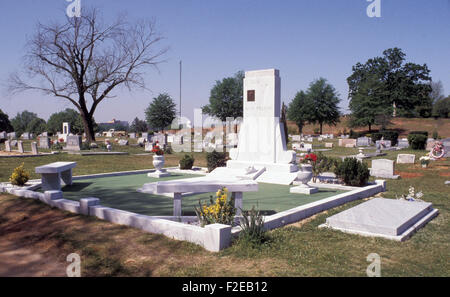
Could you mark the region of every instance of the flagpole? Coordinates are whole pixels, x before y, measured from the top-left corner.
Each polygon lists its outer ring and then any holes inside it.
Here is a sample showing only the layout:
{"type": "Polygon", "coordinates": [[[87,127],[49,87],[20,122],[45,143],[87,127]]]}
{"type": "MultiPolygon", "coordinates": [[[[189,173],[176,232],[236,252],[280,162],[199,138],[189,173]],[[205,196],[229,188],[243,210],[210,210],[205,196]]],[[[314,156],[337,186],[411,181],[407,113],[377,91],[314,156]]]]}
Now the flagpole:
{"type": "Polygon", "coordinates": [[[181,107],[182,91],[182,61],[180,60],[180,88],[179,101],[180,99],[179,108],[179,115],[181,119],[181,107]]]}

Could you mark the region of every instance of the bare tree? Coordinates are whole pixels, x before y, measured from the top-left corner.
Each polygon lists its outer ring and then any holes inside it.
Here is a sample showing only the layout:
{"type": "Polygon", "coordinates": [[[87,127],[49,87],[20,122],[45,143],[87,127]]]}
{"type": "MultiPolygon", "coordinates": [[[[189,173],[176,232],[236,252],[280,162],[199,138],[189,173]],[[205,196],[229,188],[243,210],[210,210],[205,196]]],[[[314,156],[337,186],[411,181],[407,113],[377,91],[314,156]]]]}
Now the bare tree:
{"type": "Polygon", "coordinates": [[[432,89],[430,93],[430,96],[434,104],[435,103],[444,98],[444,90],[442,82],[440,80],[436,82],[430,82],[430,84],[432,89]]]}
{"type": "Polygon", "coordinates": [[[125,16],[120,16],[118,20],[109,25],[103,24],[96,9],[83,10],[83,15],[78,18],[68,18],[64,24],[56,24],[48,25],[38,24],[36,33],[29,41],[27,47],[27,53],[24,59],[25,65],[23,73],[15,73],[10,76],[9,90],[13,93],[29,90],[39,90],[46,94],[55,96],[71,102],[79,111],[83,120],[87,141],[95,141],[95,135],[93,129],[93,116],[99,104],[106,99],[111,97],[111,91],[119,86],[124,86],[130,90],[135,87],[140,88],[145,88],[143,72],[147,66],[157,67],[167,50],[159,46],[162,36],[155,31],[155,23],[151,21],[144,21],[133,24],[127,22],[125,16]]]}

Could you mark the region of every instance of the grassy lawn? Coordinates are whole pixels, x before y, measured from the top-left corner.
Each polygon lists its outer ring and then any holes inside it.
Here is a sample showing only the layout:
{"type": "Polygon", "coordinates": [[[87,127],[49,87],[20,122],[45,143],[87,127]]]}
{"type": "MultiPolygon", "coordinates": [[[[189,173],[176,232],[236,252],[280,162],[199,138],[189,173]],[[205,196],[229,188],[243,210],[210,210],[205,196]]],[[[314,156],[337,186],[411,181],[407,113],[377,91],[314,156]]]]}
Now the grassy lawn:
{"type": "MultiPolygon", "coordinates": [[[[255,249],[237,241],[229,248],[217,254],[207,252],[200,247],[190,243],[171,240],[163,236],[145,233],[139,230],[116,225],[89,217],[74,215],[57,210],[39,202],[0,194],[0,240],[12,241],[46,255],[50,255],[62,265],[68,265],[64,258],[70,253],[77,252],[82,256],[82,276],[302,276],[364,276],[368,264],[366,257],[371,253],[378,253],[381,257],[381,276],[450,276],[450,187],[443,184],[450,179],[450,160],[431,162],[430,168],[423,169],[417,164],[403,164],[395,166],[402,179],[388,181],[388,190],[380,196],[391,198],[408,192],[409,185],[425,193],[423,200],[432,202],[441,214],[405,242],[396,242],[383,239],[362,237],[331,230],[317,228],[329,216],[361,203],[356,201],[320,214],[303,221],[269,232],[270,239],[262,246],[255,249]]],[[[78,165],[74,174],[82,174],[151,168],[151,156],[135,156],[134,153],[143,153],[143,149],[129,147],[129,156],[108,156],[86,157],[63,154],[56,156],[23,159],[15,158],[0,159],[0,180],[6,180],[13,168],[23,161],[30,172],[36,166],[56,161],[77,161],[78,165]]],[[[355,149],[339,148],[324,154],[335,155],[357,154],[355,149]]],[[[168,165],[176,165],[182,154],[166,155],[168,165]]],[[[205,165],[205,154],[196,154],[196,165],[205,165]]],[[[389,152],[382,158],[395,159],[398,152],[389,152]]],[[[418,158],[426,153],[406,150],[401,153],[415,153],[418,158]]]]}
{"type": "MultiPolygon", "coordinates": [[[[65,198],[75,200],[87,197],[96,197],[100,199],[102,205],[145,215],[158,216],[164,215],[170,217],[173,213],[173,199],[165,196],[137,192],[136,190],[145,184],[158,181],[171,180],[196,177],[192,175],[173,174],[169,177],[157,179],[148,177],[147,174],[134,174],[132,175],[76,180],[72,186],[68,186],[63,188],[65,198]]],[[[245,210],[250,210],[253,206],[257,206],[263,213],[269,215],[339,194],[345,192],[331,189],[321,189],[318,193],[311,195],[292,194],[289,192],[290,186],[279,185],[260,183],[258,192],[245,192],[243,199],[243,206],[245,210]]],[[[215,196],[215,193],[202,193],[184,197],[182,205],[182,214],[186,216],[195,216],[194,207],[198,207],[199,199],[205,203],[210,201],[210,196],[215,196]]]]}
{"type": "MultiPolygon", "coordinates": [[[[73,171],[74,176],[81,175],[133,170],[148,169],[153,168],[151,155],[140,155],[145,153],[144,148],[132,146],[123,146],[113,145],[113,151],[128,152],[130,155],[109,155],[89,156],[73,155],[63,152],[59,154],[39,157],[17,158],[0,158],[0,181],[7,182],[13,169],[24,162],[24,168],[31,173],[31,179],[40,178],[40,175],[33,172],[35,167],[59,161],[68,162],[77,162],[77,166],[73,171]]],[[[184,153],[165,154],[165,166],[178,166],[179,161],[184,155],[184,153]]],[[[195,166],[206,166],[206,153],[193,153],[195,160],[195,166]]],[[[26,152],[28,149],[30,141],[24,141],[24,146],[26,152]]],[[[130,140],[130,144],[135,144],[137,140],[130,140]]],[[[43,152],[47,152],[51,150],[39,150],[43,152]]]]}

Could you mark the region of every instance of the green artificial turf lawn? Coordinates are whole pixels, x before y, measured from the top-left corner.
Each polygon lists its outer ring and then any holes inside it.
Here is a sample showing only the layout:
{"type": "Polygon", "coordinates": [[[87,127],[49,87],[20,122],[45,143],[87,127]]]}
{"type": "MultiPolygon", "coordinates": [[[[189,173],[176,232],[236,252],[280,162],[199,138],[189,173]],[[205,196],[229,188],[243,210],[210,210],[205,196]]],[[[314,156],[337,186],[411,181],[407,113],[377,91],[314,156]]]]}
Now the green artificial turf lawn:
{"type": "MultiPolygon", "coordinates": [[[[100,198],[100,204],[106,206],[141,214],[155,216],[165,216],[173,214],[173,200],[165,196],[142,193],[135,191],[146,183],[159,181],[179,179],[195,177],[195,175],[173,175],[170,177],[158,179],[149,177],[145,174],[135,174],[131,175],[88,179],[82,180],[75,180],[73,185],[64,187],[64,198],[68,199],[77,200],[88,197],[93,197],[100,198]]],[[[259,183],[259,191],[244,193],[243,205],[245,210],[248,210],[255,206],[265,214],[268,215],[272,214],[326,198],[345,192],[336,190],[326,189],[321,189],[318,193],[311,195],[293,194],[289,193],[289,186],[259,183]]],[[[199,199],[208,203],[210,196],[215,193],[204,193],[183,197],[183,215],[191,216],[195,215],[194,207],[198,205],[199,199]]]]}

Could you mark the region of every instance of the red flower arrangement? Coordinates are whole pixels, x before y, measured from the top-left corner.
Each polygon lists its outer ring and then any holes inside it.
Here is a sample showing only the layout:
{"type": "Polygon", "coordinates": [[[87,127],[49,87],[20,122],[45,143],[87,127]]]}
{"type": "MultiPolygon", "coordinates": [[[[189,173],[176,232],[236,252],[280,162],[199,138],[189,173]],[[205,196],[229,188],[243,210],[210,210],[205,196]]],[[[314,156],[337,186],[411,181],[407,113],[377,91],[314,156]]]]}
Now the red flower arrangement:
{"type": "Polygon", "coordinates": [[[63,144],[64,140],[63,138],[59,138],[58,140],[61,144],[62,142],[63,144]]]}
{"type": "Polygon", "coordinates": [[[307,154],[302,160],[304,162],[311,162],[315,163],[317,160],[317,155],[313,153],[309,153],[311,154],[307,154]]]}
{"type": "Polygon", "coordinates": [[[159,156],[164,155],[164,151],[160,148],[158,144],[160,142],[156,141],[155,145],[152,150],[152,152],[159,156]]]}

